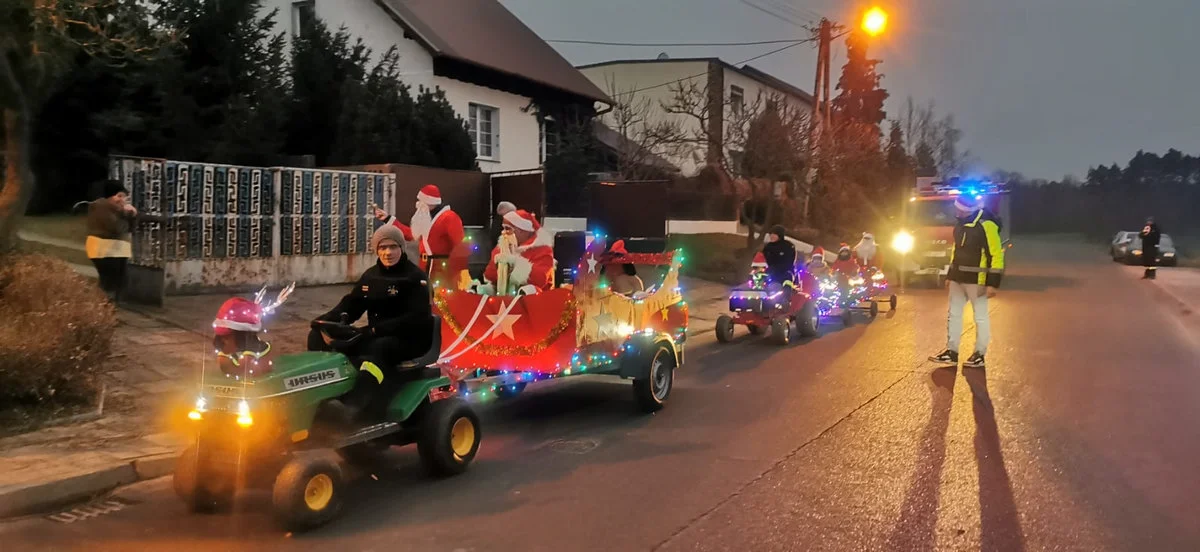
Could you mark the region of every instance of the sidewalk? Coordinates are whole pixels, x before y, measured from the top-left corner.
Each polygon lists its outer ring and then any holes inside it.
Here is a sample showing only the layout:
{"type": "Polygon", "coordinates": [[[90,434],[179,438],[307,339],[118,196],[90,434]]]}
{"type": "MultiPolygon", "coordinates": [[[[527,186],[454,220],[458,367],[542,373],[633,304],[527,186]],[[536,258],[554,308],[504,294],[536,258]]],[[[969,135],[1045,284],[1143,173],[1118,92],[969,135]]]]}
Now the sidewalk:
{"type": "MultiPolygon", "coordinates": [[[[226,295],[170,296],[162,308],[135,306],[121,309],[113,346],[120,368],[109,376],[103,417],[90,421],[63,425],[0,439],[0,494],[0,518],[48,511],[58,506],[94,497],[126,484],[171,474],[176,456],[184,445],[183,438],[171,432],[171,412],[187,402],[204,363],[211,362],[211,320],[226,295]]],[[[269,323],[272,345],[286,351],[303,350],[311,320],[338,302],[349,286],[341,285],[298,289],[269,323]]],[[[712,332],[717,315],[726,307],[726,286],[687,278],[682,282],[691,313],[690,337],[712,332]]]]}

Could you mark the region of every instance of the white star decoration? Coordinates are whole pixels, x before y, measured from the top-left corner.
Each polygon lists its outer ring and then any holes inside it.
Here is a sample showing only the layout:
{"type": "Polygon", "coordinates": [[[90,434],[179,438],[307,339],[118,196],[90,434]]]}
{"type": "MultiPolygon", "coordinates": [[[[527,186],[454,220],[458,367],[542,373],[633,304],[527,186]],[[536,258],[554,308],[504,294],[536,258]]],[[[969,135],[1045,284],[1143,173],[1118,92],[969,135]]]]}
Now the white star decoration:
{"type": "Polygon", "coordinates": [[[500,320],[499,325],[492,336],[501,335],[505,335],[511,340],[515,340],[513,329],[513,324],[523,315],[516,315],[512,314],[504,315],[502,319],[499,314],[491,314],[486,315],[494,325],[500,320]]]}
{"type": "Polygon", "coordinates": [[[589,254],[588,259],[587,257],[586,261],[588,265],[588,269],[589,273],[595,273],[598,262],[593,255],[589,254]]]}
{"type": "Polygon", "coordinates": [[[597,335],[602,338],[612,333],[616,327],[616,323],[611,313],[605,310],[603,304],[601,304],[599,314],[591,318],[597,325],[597,335]]]}

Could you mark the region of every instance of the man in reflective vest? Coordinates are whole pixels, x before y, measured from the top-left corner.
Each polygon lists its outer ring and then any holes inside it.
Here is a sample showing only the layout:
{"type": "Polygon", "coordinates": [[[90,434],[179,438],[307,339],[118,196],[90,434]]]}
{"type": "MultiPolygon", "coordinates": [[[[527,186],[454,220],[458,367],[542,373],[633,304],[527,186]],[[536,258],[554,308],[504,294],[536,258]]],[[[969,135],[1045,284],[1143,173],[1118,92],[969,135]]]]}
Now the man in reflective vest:
{"type": "Polygon", "coordinates": [[[409,225],[405,225],[382,209],[375,207],[375,217],[395,226],[401,230],[406,240],[417,241],[420,258],[418,266],[430,276],[432,287],[449,287],[453,289],[464,289],[469,282],[467,267],[468,248],[464,244],[464,231],[462,219],[443,202],[438,187],[431,184],[423,187],[417,194],[416,210],[409,225]]]}
{"type": "Polygon", "coordinates": [[[968,368],[984,368],[986,351],[990,337],[990,323],[988,313],[988,299],[995,296],[1003,275],[1005,265],[1003,244],[1000,235],[1000,223],[983,207],[979,198],[959,197],[955,203],[958,219],[954,232],[954,241],[947,281],[949,293],[948,334],[947,349],[929,359],[934,362],[957,365],[959,345],[963,329],[963,320],[966,303],[971,303],[976,327],[975,352],[962,364],[968,368]]]}

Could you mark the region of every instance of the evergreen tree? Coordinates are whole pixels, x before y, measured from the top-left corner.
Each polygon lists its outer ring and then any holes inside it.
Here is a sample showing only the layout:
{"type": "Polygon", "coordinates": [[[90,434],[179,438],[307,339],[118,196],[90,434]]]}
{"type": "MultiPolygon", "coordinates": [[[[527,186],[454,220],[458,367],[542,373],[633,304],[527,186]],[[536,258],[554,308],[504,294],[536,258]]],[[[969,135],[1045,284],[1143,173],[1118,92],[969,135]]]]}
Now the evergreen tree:
{"type": "Polygon", "coordinates": [[[927,142],[921,141],[916,148],[913,163],[916,176],[921,177],[934,177],[938,176],[938,170],[937,161],[934,155],[933,149],[927,142]]]}
{"type": "Polygon", "coordinates": [[[439,88],[433,90],[422,88],[416,99],[415,113],[416,117],[416,125],[420,130],[421,137],[413,162],[418,164],[460,170],[477,170],[476,151],[466,130],[467,124],[454,110],[446,98],[444,91],[439,88]]]}
{"type": "Polygon", "coordinates": [[[197,161],[242,164],[271,164],[283,147],[288,88],[284,33],[275,31],[275,10],[262,14],[262,0],[247,0],[239,2],[213,2],[205,0],[153,0],[155,19],[183,33],[182,39],[160,69],[165,99],[163,124],[169,157],[197,161]]]}
{"type": "Polygon", "coordinates": [[[862,33],[852,32],[847,39],[847,59],[836,87],[840,92],[832,101],[832,109],[836,114],[857,122],[870,125],[878,136],[880,132],[879,125],[886,117],[884,110],[884,103],[889,96],[888,92],[880,86],[882,75],[877,73],[876,69],[881,60],[867,58],[867,39],[862,33]]]}
{"type": "Polygon", "coordinates": [[[360,38],[356,42],[344,27],[333,34],[322,21],[317,21],[302,30],[292,43],[290,69],[292,92],[288,106],[286,151],[292,155],[313,155],[318,166],[329,166],[336,140],[331,138],[335,137],[339,126],[349,82],[361,82],[366,76],[370,52],[360,38]]]}

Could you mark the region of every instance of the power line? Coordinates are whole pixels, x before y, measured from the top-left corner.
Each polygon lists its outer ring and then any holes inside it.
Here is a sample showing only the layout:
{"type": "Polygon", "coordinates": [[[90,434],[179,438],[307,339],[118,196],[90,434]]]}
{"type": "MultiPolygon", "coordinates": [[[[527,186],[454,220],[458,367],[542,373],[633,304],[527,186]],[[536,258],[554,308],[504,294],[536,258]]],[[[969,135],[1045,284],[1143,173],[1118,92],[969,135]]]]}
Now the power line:
{"type": "Polygon", "coordinates": [[[649,43],[615,42],[580,40],[563,40],[546,40],[546,42],[555,43],[583,44],[594,45],[621,46],[644,47],[695,47],[718,46],[746,46],[776,44],[794,43],[803,39],[789,39],[743,42],[673,43],[649,43]]]}
{"type": "MultiPolygon", "coordinates": [[[[816,38],[801,40],[796,42],[744,60],[735,63],[732,65],[742,65],[783,51],[803,44],[814,42],[816,38]]],[[[627,91],[618,92],[618,94],[633,94],[670,85],[707,75],[707,71],[660,84],[627,91]]]]}

